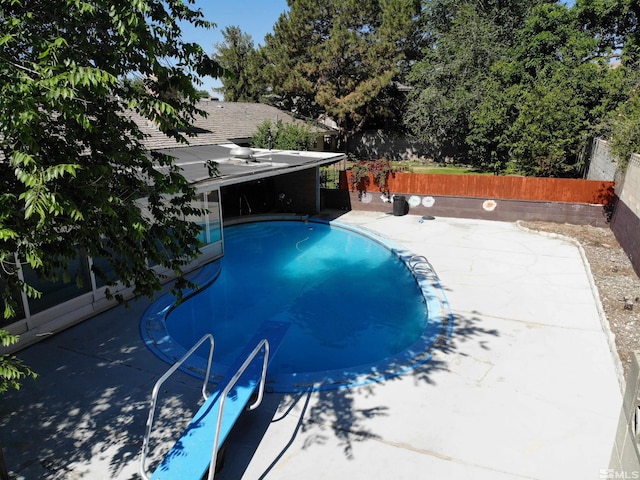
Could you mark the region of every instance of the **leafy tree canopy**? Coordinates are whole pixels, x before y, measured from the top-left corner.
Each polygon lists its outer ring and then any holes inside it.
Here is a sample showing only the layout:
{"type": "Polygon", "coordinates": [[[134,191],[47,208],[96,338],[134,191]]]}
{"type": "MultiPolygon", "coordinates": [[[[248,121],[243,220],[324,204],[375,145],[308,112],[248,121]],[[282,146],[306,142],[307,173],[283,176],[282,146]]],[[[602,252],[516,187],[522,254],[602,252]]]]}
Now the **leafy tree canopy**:
{"type": "MultiPolygon", "coordinates": [[[[119,280],[137,294],[150,295],[161,286],[161,278],[147,267],[149,261],[178,271],[187,259],[198,252],[197,225],[184,219],[194,211],[191,204],[194,193],[169,157],[148,153],[143,146],[143,135],[130,115],[134,113],[157,125],[161,131],[181,142],[187,141],[181,133],[199,111],[195,107],[199,75],[220,75],[220,69],[197,44],[181,41],[181,22],[205,28],[211,24],[182,0],[0,0],[0,257],[5,317],[12,317],[16,305],[10,292],[22,290],[37,296],[17,275],[19,265],[33,269],[46,278],[56,278],[69,260],[81,252],[107,262],[119,280]],[[130,80],[133,76],[142,79],[144,88],[136,88],[130,80]]],[[[93,270],[105,283],[112,284],[114,279],[94,264],[93,270]]]]}
{"type": "Polygon", "coordinates": [[[607,121],[607,125],[613,153],[619,160],[622,164],[626,164],[630,158],[631,154],[640,152],[640,78],[635,74],[635,84],[629,88],[626,100],[619,105],[612,113],[607,121]]]}
{"type": "Polygon", "coordinates": [[[577,0],[575,7],[580,19],[580,23],[598,39],[600,54],[618,62],[609,76],[609,82],[607,86],[607,105],[603,110],[606,114],[599,133],[610,139],[613,152],[622,163],[626,163],[632,153],[640,153],[640,103],[638,91],[640,87],[640,2],[636,0],[577,0]]]}
{"type": "Polygon", "coordinates": [[[598,40],[601,51],[609,54],[613,57],[620,56],[627,65],[637,67],[640,60],[640,2],[636,0],[577,0],[574,7],[579,17],[579,21],[581,26],[594,34],[598,40]]]}
{"type": "Polygon", "coordinates": [[[259,148],[306,151],[315,143],[316,137],[311,128],[305,125],[298,125],[291,123],[285,124],[281,119],[274,122],[267,120],[258,126],[256,133],[252,136],[252,146],[259,148]]]}
{"type": "Polygon", "coordinates": [[[409,95],[405,121],[410,131],[428,143],[436,160],[451,157],[494,172],[546,176],[575,176],[581,173],[580,154],[589,137],[598,134],[608,136],[621,156],[636,147],[633,133],[639,129],[640,116],[636,114],[634,97],[639,81],[638,21],[640,5],[636,0],[578,0],[572,8],[561,2],[545,0],[472,2],[452,0],[431,0],[425,3],[423,33],[428,45],[408,77],[413,89],[409,95]],[[621,59],[619,69],[610,61],[621,59]]]}
{"type": "Polygon", "coordinates": [[[515,32],[522,27],[531,9],[543,0],[471,1],[445,0],[432,0],[427,2],[423,13],[422,34],[428,44],[422,53],[421,59],[414,65],[408,78],[413,89],[410,93],[404,119],[407,126],[414,135],[426,141],[432,148],[431,154],[436,159],[453,158],[459,160],[468,160],[468,146],[465,139],[469,133],[469,116],[485,96],[492,64],[508,57],[508,50],[513,43],[515,32]]]}
{"type": "Polygon", "coordinates": [[[579,153],[594,130],[605,94],[605,86],[609,70],[607,63],[593,56],[596,49],[596,38],[578,27],[576,12],[562,4],[547,4],[536,7],[526,21],[525,26],[517,32],[515,44],[509,49],[507,59],[495,63],[485,96],[471,116],[471,132],[468,139],[477,162],[496,171],[541,176],[575,176],[580,165],[579,153]]]}

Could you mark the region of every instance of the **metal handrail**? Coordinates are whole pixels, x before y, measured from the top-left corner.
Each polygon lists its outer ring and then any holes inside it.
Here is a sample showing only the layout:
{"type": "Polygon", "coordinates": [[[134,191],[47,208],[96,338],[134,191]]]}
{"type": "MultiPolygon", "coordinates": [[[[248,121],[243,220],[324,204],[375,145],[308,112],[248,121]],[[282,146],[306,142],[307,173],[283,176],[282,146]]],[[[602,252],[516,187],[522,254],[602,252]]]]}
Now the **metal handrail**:
{"type": "Polygon", "coordinates": [[[431,263],[429,262],[425,256],[419,255],[413,255],[408,262],[409,266],[414,273],[423,274],[431,274],[437,277],[437,274],[431,263]]]}
{"type": "Polygon", "coordinates": [[[141,459],[140,472],[143,478],[149,480],[150,478],[146,471],[146,457],[148,453],[150,438],[155,412],[157,401],[157,397],[161,386],[202,344],[209,339],[210,345],[206,373],[203,383],[202,390],[203,399],[206,400],[209,396],[206,390],[207,383],[209,378],[213,355],[214,345],[214,339],[212,334],[206,334],[181,358],[170,367],[158,380],[154,386],[151,398],[151,406],[146,426],[146,431],[143,440],[141,459]]]}
{"type": "Polygon", "coordinates": [[[227,384],[220,396],[220,403],[216,425],[215,435],[212,450],[212,456],[207,480],[213,480],[215,474],[215,470],[217,459],[217,453],[224,406],[227,396],[233,387],[237,382],[264,345],[265,351],[260,382],[258,389],[258,399],[247,409],[252,410],[258,407],[262,403],[269,353],[269,343],[267,339],[262,339],[253,350],[227,384]]]}

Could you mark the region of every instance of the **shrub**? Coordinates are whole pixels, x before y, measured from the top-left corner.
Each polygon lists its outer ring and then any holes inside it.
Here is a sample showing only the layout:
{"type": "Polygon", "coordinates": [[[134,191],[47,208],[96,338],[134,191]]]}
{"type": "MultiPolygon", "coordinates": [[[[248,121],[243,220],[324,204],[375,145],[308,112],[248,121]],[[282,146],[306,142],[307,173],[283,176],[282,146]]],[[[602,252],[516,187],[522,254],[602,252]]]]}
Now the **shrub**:
{"type": "Polygon", "coordinates": [[[394,174],[396,170],[392,167],[391,163],[388,159],[367,160],[356,161],[351,168],[351,182],[353,190],[358,190],[361,194],[366,192],[369,182],[369,175],[373,178],[373,182],[378,187],[380,191],[386,194],[389,194],[388,183],[389,176],[394,174]]]}
{"type": "Polygon", "coordinates": [[[261,148],[291,150],[309,150],[315,143],[315,135],[307,125],[299,125],[290,123],[286,124],[279,119],[275,123],[267,120],[258,126],[257,132],[253,135],[251,143],[252,147],[261,148]]]}

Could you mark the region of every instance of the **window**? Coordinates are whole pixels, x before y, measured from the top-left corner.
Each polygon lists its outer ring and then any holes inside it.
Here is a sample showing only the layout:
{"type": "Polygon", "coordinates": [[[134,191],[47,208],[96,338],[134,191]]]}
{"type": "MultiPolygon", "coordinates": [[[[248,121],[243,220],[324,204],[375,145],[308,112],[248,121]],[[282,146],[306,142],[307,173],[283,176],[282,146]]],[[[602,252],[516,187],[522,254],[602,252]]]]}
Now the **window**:
{"type": "Polygon", "coordinates": [[[214,243],[222,240],[222,225],[220,219],[220,211],[219,192],[217,189],[206,194],[208,213],[206,217],[207,234],[206,243],[214,243]]]}
{"type": "Polygon", "coordinates": [[[53,281],[45,279],[37,272],[27,266],[23,267],[24,280],[28,284],[32,286],[42,294],[40,298],[29,298],[28,303],[31,314],[35,314],[84,294],[92,291],[87,258],[83,255],[79,255],[75,259],[71,260],[65,269],[60,269],[57,273],[58,281],[53,281]]]}

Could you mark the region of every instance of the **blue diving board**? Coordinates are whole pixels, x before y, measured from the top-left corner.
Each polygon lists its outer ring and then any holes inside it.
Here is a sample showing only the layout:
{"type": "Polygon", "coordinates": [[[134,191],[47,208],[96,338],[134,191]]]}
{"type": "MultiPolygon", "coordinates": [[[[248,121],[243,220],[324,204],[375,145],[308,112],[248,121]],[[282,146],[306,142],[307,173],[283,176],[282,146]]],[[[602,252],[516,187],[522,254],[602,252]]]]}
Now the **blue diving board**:
{"type": "MultiPolygon", "coordinates": [[[[259,344],[265,339],[268,343],[269,356],[267,362],[271,361],[290,327],[290,323],[269,321],[264,322],[223,378],[195,415],[180,437],[156,469],[151,478],[153,480],[201,480],[209,468],[211,463],[220,406],[224,394],[233,378],[259,344]]],[[[224,406],[220,424],[216,454],[221,448],[238,418],[245,409],[260,382],[264,361],[265,350],[264,345],[259,352],[248,364],[234,386],[230,387],[229,393],[224,397],[224,406]]]]}

